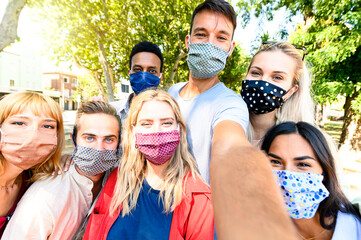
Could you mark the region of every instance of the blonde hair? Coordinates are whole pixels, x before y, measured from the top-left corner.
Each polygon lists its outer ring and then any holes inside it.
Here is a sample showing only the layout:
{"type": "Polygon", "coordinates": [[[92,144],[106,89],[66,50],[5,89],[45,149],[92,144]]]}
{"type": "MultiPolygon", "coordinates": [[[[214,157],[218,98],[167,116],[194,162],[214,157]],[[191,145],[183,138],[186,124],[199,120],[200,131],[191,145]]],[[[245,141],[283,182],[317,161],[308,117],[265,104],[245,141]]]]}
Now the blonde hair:
{"type": "Polygon", "coordinates": [[[180,142],[173,155],[167,163],[166,171],[164,181],[161,188],[159,197],[163,204],[165,213],[172,212],[181,201],[183,192],[183,180],[187,173],[191,172],[193,176],[198,175],[195,161],[188,149],[186,124],[181,114],[179,107],[174,98],[165,92],[157,90],[148,90],[140,94],[133,99],[129,112],[128,117],[123,127],[122,144],[123,153],[118,170],[118,176],[114,191],[114,195],[111,203],[110,212],[113,213],[122,205],[122,216],[129,214],[132,209],[136,207],[138,197],[143,184],[146,167],[146,161],[144,156],[135,146],[135,138],[133,128],[137,123],[138,114],[141,110],[144,103],[153,100],[166,102],[170,105],[174,112],[176,120],[179,125],[180,137],[180,142]]]}
{"type": "MultiPolygon", "coordinates": [[[[62,112],[58,104],[51,98],[40,93],[27,91],[28,92],[20,92],[9,94],[3,97],[0,103],[0,126],[8,117],[22,112],[29,108],[35,116],[39,116],[43,114],[50,116],[57,121],[57,147],[48,157],[45,161],[34,166],[31,169],[33,175],[30,181],[33,181],[46,178],[52,175],[53,172],[61,169],[59,162],[65,139],[63,124],[62,112]]],[[[6,160],[0,152],[0,175],[5,171],[5,162],[6,160]]]]}
{"type": "MultiPolygon", "coordinates": [[[[298,90],[290,96],[281,108],[276,109],[276,123],[288,121],[292,121],[297,122],[302,121],[307,122],[313,124],[315,123],[315,117],[314,102],[311,96],[311,91],[312,75],[305,63],[302,59],[301,53],[291,44],[287,42],[279,42],[277,43],[267,44],[258,51],[253,57],[248,68],[248,72],[253,63],[255,57],[261,53],[265,52],[280,51],[294,59],[296,63],[296,67],[294,76],[292,86],[298,85],[298,90]]],[[[253,140],[253,127],[250,123],[247,132],[248,138],[250,141],[253,140]]]]}

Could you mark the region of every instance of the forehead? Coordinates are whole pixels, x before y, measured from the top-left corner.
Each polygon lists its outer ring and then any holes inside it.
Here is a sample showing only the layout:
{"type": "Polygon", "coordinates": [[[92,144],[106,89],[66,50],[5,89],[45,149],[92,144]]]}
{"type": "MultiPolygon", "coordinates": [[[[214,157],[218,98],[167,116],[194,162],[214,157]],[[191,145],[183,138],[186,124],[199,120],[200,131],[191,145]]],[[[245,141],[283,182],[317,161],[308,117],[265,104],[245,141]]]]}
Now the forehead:
{"type": "Polygon", "coordinates": [[[269,152],[275,153],[276,154],[282,157],[283,156],[288,156],[289,158],[293,158],[307,155],[312,157],[316,159],[313,149],[308,141],[298,134],[281,134],[283,135],[278,135],[273,141],[270,147],[269,152]]]}
{"type": "Polygon", "coordinates": [[[295,59],[279,50],[276,51],[272,51],[262,52],[256,55],[253,60],[252,65],[251,67],[256,66],[260,68],[265,71],[280,71],[288,73],[290,75],[294,74],[296,69],[296,61],[295,59]]]}
{"type": "Polygon", "coordinates": [[[142,107],[138,115],[138,121],[144,119],[154,119],[171,118],[175,118],[175,115],[173,110],[169,103],[168,103],[164,101],[155,100],[151,100],[151,101],[144,102],[142,107]]]}
{"type": "Polygon", "coordinates": [[[30,106],[27,106],[27,107],[13,111],[12,111],[8,117],[8,118],[17,116],[19,115],[29,117],[31,118],[36,116],[37,117],[44,118],[48,118],[56,120],[56,119],[51,116],[47,111],[43,109],[44,110],[37,109],[39,108],[34,109],[30,106]]]}
{"type": "Polygon", "coordinates": [[[208,31],[213,31],[218,32],[223,31],[227,32],[231,35],[233,32],[234,27],[231,21],[225,16],[221,13],[209,10],[203,10],[198,13],[195,16],[193,21],[192,32],[197,29],[199,28],[203,28],[208,31]]]}
{"type": "Polygon", "coordinates": [[[148,67],[152,66],[156,67],[160,69],[161,65],[161,61],[159,57],[155,54],[150,52],[139,52],[132,57],[132,67],[135,65],[139,65],[144,67],[148,67]]]}
{"type": "Polygon", "coordinates": [[[113,116],[106,114],[102,113],[99,113],[95,114],[83,114],[80,118],[78,124],[78,133],[80,134],[86,132],[86,133],[90,133],[96,135],[116,135],[116,137],[119,133],[119,128],[117,119],[113,116]]]}

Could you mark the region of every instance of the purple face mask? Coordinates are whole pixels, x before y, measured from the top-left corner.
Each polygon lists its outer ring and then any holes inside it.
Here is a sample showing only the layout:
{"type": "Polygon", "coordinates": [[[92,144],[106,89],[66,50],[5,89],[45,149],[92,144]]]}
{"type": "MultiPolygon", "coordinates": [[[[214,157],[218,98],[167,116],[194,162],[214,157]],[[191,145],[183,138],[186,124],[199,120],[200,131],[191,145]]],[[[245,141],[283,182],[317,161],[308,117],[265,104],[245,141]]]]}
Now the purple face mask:
{"type": "Polygon", "coordinates": [[[139,151],[144,154],[145,158],[152,163],[156,165],[161,165],[167,162],[172,156],[176,149],[179,144],[180,139],[179,130],[173,130],[165,132],[143,133],[136,133],[135,135],[136,141],[136,145],[139,151]]]}

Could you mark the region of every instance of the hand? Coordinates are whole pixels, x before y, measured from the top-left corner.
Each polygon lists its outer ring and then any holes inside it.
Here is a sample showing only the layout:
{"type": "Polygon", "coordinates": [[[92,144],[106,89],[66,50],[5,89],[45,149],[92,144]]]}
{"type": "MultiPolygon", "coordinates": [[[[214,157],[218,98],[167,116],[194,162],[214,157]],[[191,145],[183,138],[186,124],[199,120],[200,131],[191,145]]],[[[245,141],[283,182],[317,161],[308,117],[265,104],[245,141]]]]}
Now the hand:
{"type": "MultiPolygon", "coordinates": [[[[63,173],[64,172],[68,171],[70,166],[73,162],[71,157],[73,156],[70,154],[65,154],[61,156],[60,165],[61,165],[61,169],[58,170],[57,174],[59,175],[63,173]]],[[[56,171],[55,171],[51,174],[54,175],[56,171]]]]}

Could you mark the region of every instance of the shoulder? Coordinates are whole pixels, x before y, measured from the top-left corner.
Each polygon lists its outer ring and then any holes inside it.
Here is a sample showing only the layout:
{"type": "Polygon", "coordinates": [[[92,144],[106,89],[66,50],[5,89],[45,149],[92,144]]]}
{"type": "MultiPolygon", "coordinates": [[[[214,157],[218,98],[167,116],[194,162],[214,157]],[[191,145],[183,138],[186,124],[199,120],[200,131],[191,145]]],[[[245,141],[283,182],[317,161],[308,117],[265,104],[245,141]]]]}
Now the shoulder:
{"type": "Polygon", "coordinates": [[[361,222],[357,217],[350,213],[346,213],[339,211],[337,215],[335,230],[333,235],[332,240],[341,239],[358,239],[353,237],[355,236],[356,237],[361,235],[361,222]]]}
{"type": "Polygon", "coordinates": [[[205,183],[201,178],[201,177],[196,174],[189,173],[185,176],[184,181],[184,189],[185,195],[188,197],[190,197],[195,194],[200,194],[205,196],[205,197],[210,199],[211,197],[211,190],[208,184],[205,183]]]}
{"type": "Polygon", "coordinates": [[[181,88],[185,86],[188,83],[186,82],[182,82],[175,84],[171,87],[169,88],[168,93],[172,95],[173,97],[177,96],[181,88]]]}

